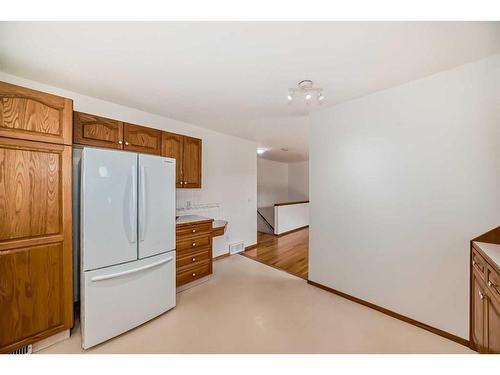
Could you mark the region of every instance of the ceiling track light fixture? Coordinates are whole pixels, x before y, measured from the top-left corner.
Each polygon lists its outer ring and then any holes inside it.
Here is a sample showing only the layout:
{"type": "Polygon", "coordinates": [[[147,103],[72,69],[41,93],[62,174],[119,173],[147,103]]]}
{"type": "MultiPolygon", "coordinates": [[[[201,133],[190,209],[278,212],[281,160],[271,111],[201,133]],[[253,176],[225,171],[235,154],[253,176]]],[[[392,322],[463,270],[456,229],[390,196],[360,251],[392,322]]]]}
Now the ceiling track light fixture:
{"type": "Polygon", "coordinates": [[[293,100],[297,98],[302,99],[308,106],[314,100],[321,105],[324,99],[323,93],[323,89],[318,87],[314,87],[313,81],[309,80],[302,80],[297,84],[297,88],[289,88],[287,98],[289,106],[293,101],[293,100]]]}

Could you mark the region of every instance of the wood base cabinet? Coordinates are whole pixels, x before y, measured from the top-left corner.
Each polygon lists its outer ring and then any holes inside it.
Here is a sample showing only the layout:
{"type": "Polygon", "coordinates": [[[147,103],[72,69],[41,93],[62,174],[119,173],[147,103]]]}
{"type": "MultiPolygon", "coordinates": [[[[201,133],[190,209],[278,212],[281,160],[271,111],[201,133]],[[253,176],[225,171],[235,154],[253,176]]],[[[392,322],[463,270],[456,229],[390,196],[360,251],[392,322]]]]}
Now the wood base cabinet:
{"type": "Polygon", "coordinates": [[[4,83],[0,83],[0,100],[2,104],[0,122],[0,219],[0,353],[8,353],[68,329],[73,325],[71,189],[72,147],[64,142],[71,142],[71,121],[72,101],[4,83]]]}
{"type": "Polygon", "coordinates": [[[206,276],[212,274],[212,237],[211,233],[213,220],[200,221],[202,222],[189,223],[177,225],[176,232],[176,286],[179,287],[188,284],[206,276]]]}
{"type": "MultiPolygon", "coordinates": [[[[481,248],[480,244],[472,242],[471,247],[471,291],[470,300],[471,304],[470,315],[470,333],[471,347],[481,353],[500,353],[500,272],[499,265],[495,263],[485,250],[481,248]]],[[[495,250],[497,254],[500,253],[500,244],[495,250]]]]}

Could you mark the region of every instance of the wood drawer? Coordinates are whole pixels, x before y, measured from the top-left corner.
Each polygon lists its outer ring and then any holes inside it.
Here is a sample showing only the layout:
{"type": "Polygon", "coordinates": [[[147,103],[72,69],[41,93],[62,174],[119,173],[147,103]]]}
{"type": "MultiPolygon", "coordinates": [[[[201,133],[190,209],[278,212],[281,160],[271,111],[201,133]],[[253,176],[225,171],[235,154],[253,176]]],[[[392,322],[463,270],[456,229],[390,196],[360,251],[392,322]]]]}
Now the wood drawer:
{"type": "Polygon", "coordinates": [[[479,277],[481,277],[485,282],[486,278],[486,271],[487,269],[486,262],[481,255],[478,254],[476,250],[472,250],[472,268],[475,270],[479,277]]]}
{"type": "Polygon", "coordinates": [[[177,251],[178,253],[182,252],[191,251],[198,249],[198,248],[207,247],[211,245],[211,239],[210,235],[201,235],[203,236],[191,237],[186,239],[182,239],[177,241],[177,251]]]}
{"type": "Polygon", "coordinates": [[[490,291],[493,296],[500,302],[500,275],[492,268],[488,266],[487,273],[487,284],[490,291]]]}
{"type": "Polygon", "coordinates": [[[210,252],[209,248],[204,248],[206,249],[183,253],[179,256],[177,256],[176,264],[178,269],[199,265],[200,263],[204,263],[208,260],[210,260],[210,252]]]}
{"type": "Polygon", "coordinates": [[[212,227],[212,223],[210,222],[204,222],[206,223],[195,224],[177,227],[176,233],[177,237],[181,240],[185,239],[187,237],[197,236],[201,234],[207,234],[211,233],[212,227]]]}
{"type": "Polygon", "coordinates": [[[211,265],[209,260],[194,267],[184,270],[177,272],[176,282],[177,280],[177,287],[188,283],[211,274],[211,265]]]}

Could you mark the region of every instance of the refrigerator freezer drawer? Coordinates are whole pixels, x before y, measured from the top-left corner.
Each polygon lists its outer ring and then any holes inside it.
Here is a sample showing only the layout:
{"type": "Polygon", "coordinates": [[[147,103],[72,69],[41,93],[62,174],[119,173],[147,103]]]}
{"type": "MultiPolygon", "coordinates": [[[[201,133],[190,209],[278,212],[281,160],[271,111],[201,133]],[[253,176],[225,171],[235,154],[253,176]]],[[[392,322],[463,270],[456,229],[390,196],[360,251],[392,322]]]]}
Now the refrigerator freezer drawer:
{"type": "Polygon", "coordinates": [[[170,252],[120,265],[108,267],[97,270],[84,272],[82,283],[81,317],[82,321],[82,345],[85,350],[129,330],[153,318],[174,307],[176,303],[175,294],[175,251],[170,252]]]}

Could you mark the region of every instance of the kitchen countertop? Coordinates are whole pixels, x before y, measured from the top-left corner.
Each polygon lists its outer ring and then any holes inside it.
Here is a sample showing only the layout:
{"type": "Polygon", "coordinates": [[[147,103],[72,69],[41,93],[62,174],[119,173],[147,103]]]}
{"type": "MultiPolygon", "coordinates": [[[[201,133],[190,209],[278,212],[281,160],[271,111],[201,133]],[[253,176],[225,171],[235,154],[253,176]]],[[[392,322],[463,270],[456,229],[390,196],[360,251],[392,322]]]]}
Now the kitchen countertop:
{"type": "Polygon", "coordinates": [[[198,222],[207,221],[212,221],[215,219],[198,215],[180,215],[176,220],[176,225],[187,224],[198,222]]]}
{"type": "Polygon", "coordinates": [[[500,267],[500,245],[498,244],[494,244],[482,242],[474,241],[474,244],[482,250],[491,260],[491,261],[495,262],[498,267],[500,267]]]}

